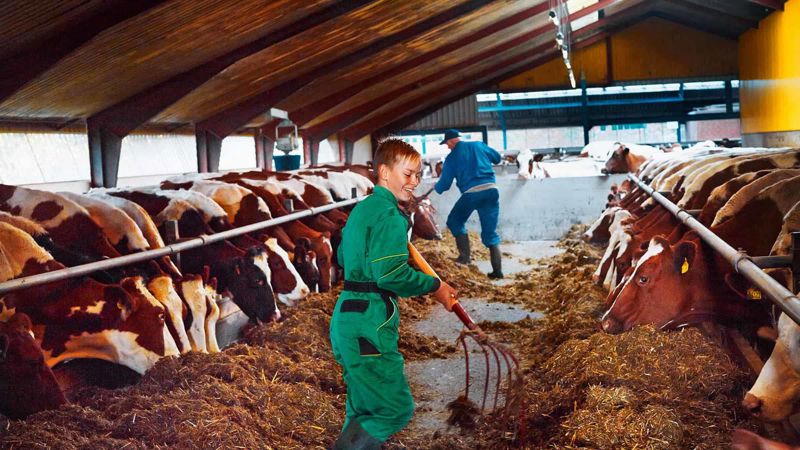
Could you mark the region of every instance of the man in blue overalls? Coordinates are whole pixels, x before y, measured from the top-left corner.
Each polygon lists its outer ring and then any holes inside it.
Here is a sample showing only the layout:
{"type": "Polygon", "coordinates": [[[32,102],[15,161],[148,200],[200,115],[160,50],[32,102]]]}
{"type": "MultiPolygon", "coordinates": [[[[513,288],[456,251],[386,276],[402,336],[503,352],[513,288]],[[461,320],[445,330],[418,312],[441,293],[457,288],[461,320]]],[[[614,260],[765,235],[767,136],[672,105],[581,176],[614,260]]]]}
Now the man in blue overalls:
{"type": "Polygon", "coordinates": [[[465,226],[466,222],[473,211],[478,210],[481,227],[481,242],[490,249],[492,272],[487,275],[491,278],[502,278],[500,242],[500,238],[496,230],[499,214],[499,194],[495,180],[495,174],[491,164],[500,164],[501,158],[499,153],[482,142],[466,142],[460,140],[460,133],[456,130],[450,129],[445,132],[444,140],[439,144],[446,144],[451,151],[445,159],[440,178],[434,188],[440,194],[449,189],[454,179],[462,195],[454,206],[447,219],[447,226],[455,237],[459,253],[457,262],[468,265],[471,261],[469,240],[465,226]]]}

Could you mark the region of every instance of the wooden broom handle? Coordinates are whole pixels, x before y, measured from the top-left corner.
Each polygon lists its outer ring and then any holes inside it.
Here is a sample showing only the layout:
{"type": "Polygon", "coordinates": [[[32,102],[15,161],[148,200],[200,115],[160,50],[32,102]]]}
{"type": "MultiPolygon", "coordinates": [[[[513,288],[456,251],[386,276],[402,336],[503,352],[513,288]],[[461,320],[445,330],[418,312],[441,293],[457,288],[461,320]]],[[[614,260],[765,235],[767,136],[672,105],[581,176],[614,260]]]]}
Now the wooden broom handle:
{"type": "MultiPolygon", "coordinates": [[[[428,263],[411,242],[408,242],[408,248],[411,258],[417,265],[423,273],[441,279],[432,267],[428,263]]],[[[450,305],[450,308],[464,324],[468,328],[472,330],[477,329],[477,325],[475,323],[455,297],[450,305]]]]}

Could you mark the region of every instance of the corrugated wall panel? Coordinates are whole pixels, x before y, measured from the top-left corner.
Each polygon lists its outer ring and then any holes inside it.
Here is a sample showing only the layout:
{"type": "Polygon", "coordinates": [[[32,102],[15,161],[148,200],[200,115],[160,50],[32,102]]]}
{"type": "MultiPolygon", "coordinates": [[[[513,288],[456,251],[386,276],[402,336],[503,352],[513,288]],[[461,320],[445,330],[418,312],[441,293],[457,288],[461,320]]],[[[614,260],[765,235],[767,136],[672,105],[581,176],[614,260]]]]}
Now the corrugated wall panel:
{"type": "Polygon", "coordinates": [[[460,127],[475,126],[479,125],[477,106],[477,100],[475,95],[471,95],[445,107],[407,127],[407,129],[430,129],[460,127]]]}

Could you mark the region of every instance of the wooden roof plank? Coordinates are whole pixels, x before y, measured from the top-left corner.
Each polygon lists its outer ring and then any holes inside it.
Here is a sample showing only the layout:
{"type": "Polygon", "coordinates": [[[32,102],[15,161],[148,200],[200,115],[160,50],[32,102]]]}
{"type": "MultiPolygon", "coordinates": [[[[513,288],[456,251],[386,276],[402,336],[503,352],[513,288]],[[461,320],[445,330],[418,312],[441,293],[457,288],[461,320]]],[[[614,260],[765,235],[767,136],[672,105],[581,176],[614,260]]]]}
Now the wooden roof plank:
{"type": "Polygon", "coordinates": [[[289,80],[269,90],[260,93],[237,105],[200,122],[198,125],[205,129],[214,131],[218,136],[227,136],[246,124],[255,116],[265,111],[315,79],[327,73],[349,65],[368,57],[380,51],[461,16],[492,2],[494,0],[470,0],[450,8],[438,14],[385,37],[365,47],[350,53],[331,62],[320,66],[304,74],[289,80]]]}
{"type": "Polygon", "coordinates": [[[8,98],[27,83],[54,65],[65,56],[85,43],[101,32],[164,2],[164,0],[144,0],[136,1],[119,0],[108,3],[106,7],[92,15],[74,23],[66,30],[40,42],[33,43],[5,59],[0,67],[0,102],[8,98]]]}
{"type": "Polygon", "coordinates": [[[237,61],[278,43],[327,21],[348,13],[375,0],[344,0],[302,18],[262,37],[201,65],[173,77],[102,111],[89,118],[90,122],[100,123],[112,130],[118,135],[124,136],[156,115],[237,61]]]}

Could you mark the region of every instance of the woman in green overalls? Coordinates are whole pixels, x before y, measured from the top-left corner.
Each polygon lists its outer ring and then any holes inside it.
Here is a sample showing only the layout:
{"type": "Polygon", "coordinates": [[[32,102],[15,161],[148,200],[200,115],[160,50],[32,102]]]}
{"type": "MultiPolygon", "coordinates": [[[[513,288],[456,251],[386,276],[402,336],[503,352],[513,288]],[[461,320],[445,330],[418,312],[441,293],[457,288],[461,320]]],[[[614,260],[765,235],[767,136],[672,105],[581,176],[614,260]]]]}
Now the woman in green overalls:
{"type": "Polygon", "coordinates": [[[398,201],[412,200],[413,192],[420,182],[421,157],[412,146],[398,139],[384,140],[375,152],[373,166],[377,180],[373,193],[353,209],[343,230],[341,243],[338,249],[338,260],[344,270],[345,285],[333,312],[330,328],[330,336],[334,357],[343,368],[343,377],[347,386],[346,417],[343,429],[333,449],[377,449],[393,434],[403,429],[412,417],[414,403],[404,372],[404,360],[398,349],[399,315],[396,298],[434,293],[437,300],[449,309],[457,292],[446,283],[412,268],[408,263],[407,239],[410,225],[409,220],[398,208],[398,201]]]}

